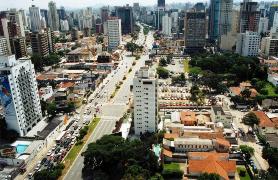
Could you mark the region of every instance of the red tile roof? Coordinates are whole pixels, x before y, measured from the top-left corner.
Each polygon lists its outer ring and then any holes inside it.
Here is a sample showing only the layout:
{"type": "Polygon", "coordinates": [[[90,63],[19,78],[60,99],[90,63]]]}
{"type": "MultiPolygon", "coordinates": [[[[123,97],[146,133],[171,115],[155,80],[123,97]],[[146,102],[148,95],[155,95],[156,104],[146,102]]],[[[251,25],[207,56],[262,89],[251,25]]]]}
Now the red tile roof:
{"type": "Polygon", "coordinates": [[[74,86],[76,84],[73,82],[61,82],[60,84],[60,88],[69,88],[74,86]]]}
{"type": "Polygon", "coordinates": [[[260,122],[259,123],[259,127],[275,127],[275,125],[268,117],[263,111],[253,111],[254,114],[258,117],[260,122]]]}
{"type": "Polygon", "coordinates": [[[195,112],[183,111],[180,113],[181,122],[182,124],[187,125],[194,125],[196,122],[197,121],[195,112]]]}
{"type": "Polygon", "coordinates": [[[215,173],[220,175],[223,179],[228,180],[229,180],[229,176],[228,178],[229,173],[230,173],[234,174],[236,170],[236,162],[234,161],[228,160],[229,155],[226,153],[205,152],[204,152],[192,152],[188,153],[188,155],[189,159],[188,164],[188,170],[189,174],[194,173],[206,173],[204,172],[211,173],[215,173]]]}

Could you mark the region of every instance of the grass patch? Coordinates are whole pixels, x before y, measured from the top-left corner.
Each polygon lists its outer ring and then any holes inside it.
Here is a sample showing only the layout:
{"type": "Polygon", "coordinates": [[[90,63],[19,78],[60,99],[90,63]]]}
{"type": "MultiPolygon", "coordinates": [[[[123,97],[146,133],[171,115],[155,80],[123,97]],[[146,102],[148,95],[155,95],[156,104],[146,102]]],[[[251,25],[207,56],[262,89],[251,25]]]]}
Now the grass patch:
{"type": "Polygon", "coordinates": [[[172,178],[181,178],[183,175],[183,171],[181,171],[180,166],[178,163],[171,163],[167,164],[164,164],[163,167],[162,175],[165,179],[172,178]]]}
{"type": "MultiPolygon", "coordinates": [[[[62,176],[58,179],[62,179],[62,178],[67,172],[70,167],[85,144],[86,143],[80,143],[82,144],[77,144],[73,146],[65,158],[63,162],[65,166],[64,170],[62,172],[62,176]]],[[[88,127],[89,127],[88,132],[81,141],[86,142],[89,138],[92,133],[99,122],[100,120],[100,118],[94,118],[92,122],[90,123],[88,127]]]]}
{"type": "Polygon", "coordinates": [[[194,74],[202,74],[202,69],[199,67],[190,67],[189,69],[189,73],[194,74]]]}
{"type": "Polygon", "coordinates": [[[237,166],[237,170],[238,174],[241,174],[240,173],[240,171],[245,171],[245,176],[241,176],[239,175],[239,178],[240,176],[240,180],[251,180],[251,179],[247,171],[246,172],[246,168],[243,166],[237,166]]]}
{"type": "Polygon", "coordinates": [[[184,60],[184,71],[185,73],[189,73],[189,61],[188,60],[184,60]]]}

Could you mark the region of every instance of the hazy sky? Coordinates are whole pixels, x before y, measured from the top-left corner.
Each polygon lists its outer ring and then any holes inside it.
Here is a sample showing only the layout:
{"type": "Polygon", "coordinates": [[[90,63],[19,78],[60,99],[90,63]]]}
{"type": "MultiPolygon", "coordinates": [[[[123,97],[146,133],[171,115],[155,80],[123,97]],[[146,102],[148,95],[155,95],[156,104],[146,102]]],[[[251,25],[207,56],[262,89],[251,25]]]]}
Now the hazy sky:
{"type": "MultiPolygon", "coordinates": [[[[153,5],[157,4],[157,0],[54,0],[54,2],[56,2],[57,7],[63,6],[71,8],[77,8],[89,6],[100,5],[112,5],[110,6],[117,5],[123,5],[128,4],[132,5],[135,2],[139,2],[139,4],[143,6],[146,5],[153,5]]],[[[1,10],[9,8],[19,8],[28,9],[28,8],[31,4],[35,4],[35,5],[40,7],[41,8],[47,8],[47,5],[50,0],[33,0],[35,1],[29,0],[0,0],[0,8],[1,10]]],[[[174,3],[182,2],[180,3],[192,2],[207,1],[205,0],[166,0],[166,3],[174,3]]]]}

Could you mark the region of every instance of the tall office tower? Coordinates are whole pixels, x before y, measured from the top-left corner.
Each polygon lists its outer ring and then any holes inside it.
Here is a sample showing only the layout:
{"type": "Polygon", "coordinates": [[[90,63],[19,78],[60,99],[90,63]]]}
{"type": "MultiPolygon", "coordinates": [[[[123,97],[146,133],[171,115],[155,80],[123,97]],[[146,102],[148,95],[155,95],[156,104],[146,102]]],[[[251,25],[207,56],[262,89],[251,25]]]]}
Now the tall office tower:
{"type": "Polygon", "coordinates": [[[121,19],[119,19],[116,17],[111,17],[107,20],[107,24],[108,44],[108,48],[110,51],[116,49],[121,43],[122,36],[121,27],[121,19]]]}
{"type": "Polygon", "coordinates": [[[29,7],[30,18],[31,26],[31,30],[32,32],[36,32],[40,31],[41,24],[40,21],[40,13],[39,8],[34,5],[30,6],[32,7],[29,7]]]}
{"type": "Polygon", "coordinates": [[[24,28],[25,29],[27,29],[28,26],[26,17],[25,10],[21,9],[20,8],[19,12],[21,15],[24,28]]]}
{"type": "Polygon", "coordinates": [[[162,33],[167,36],[171,36],[172,21],[171,17],[167,16],[169,15],[167,14],[163,16],[162,19],[162,33]]]}
{"type": "Polygon", "coordinates": [[[165,8],[165,0],[158,0],[157,3],[157,7],[160,8],[165,8]]]}
{"type": "Polygon", "coordinates": [[[270,32],[275,33],[277,33],[278,31],[278,11],[276,12],[275,12],[272,25],[270,32]]]}
{"type": "Polygon", "coordinates": [[[266,17],[260,17],[258,29],[258,33],[261,34],[262,33],[266,33],[268,30],[268,25],[269,19],[266,17]]]}
{"type": "Polygon", "coordinates": [[[41,29],[43,29],[47,28],[47,26],[46,21],[44,17],[41,17],[41,29]]]}
{"type": "Polygon", "coordinates": [[[172,26],[172,30],[174,33],[178,33],[179,25],[179,16],[178,12],[172,12],[171,14],[172,26]]]}
{"type": "Polygon", "coordinates": [[[102,23],[103,23],[108,20],[109,16],[109,9],[106,7],[102,7],[101,10],[101,19],[102,23]]]}
{"type": "Polygon", "coordinates": [[[162,29],[162,17],[166,14],[164,10],[165,9],[157,9],[155,16],[155,25],[157,29],[157,30],[161,31],[162,29]]]}
{"type": "Polygon", "coordinates": [[[221,0],[220,11],[220,25],[219,27],[220,31],[220,36],[224,34],[226,35],[227,33],[231,31],[232,27],[232,21],[233,9],[232,11],[233,5],[233,0],[221,0]]]}
{"type": "Polygon", "coordinates": [[[234,32],[234,34],[239,32],[239,22],[238,24],[239,20],[239,10],[233,10],[232,13],[232,29],[231,30],[233,34],[234,32]]]}
{"type": "Polygon", "coordinates": [[[61,20],[65,20],[66,18],[66,12],[64,7],[59,8],[61,9],[57,9],[57,10],[59,21],[61,20]]]}
{"type": "Polygon", "coordinates": [[[258,3],[256,2],[252,2],[249,0],[244,0],[244,2],[240,3],[240,14],[239,27],[240,33],[245,33],[246,31],[250,31],[257,32],[258,30],[260,14],[260,11],[258,11],[258,3]]]}
{"type": "Polygon", "coordinates": [[[27,50],[25,37],[13,37],[15,38],[11,38],[10,41],[11,50],[12,54],[14,54],[17,60],[18,59],[24,57],[27,55],[27,50]]]}
{"type": "Polygon", "coordinates": [[[4,55],[8,55],[9,53],[7,39],[4,37],[0,37],[0,56],[4,55]]]}
{"type": "Polygon", "coordinates": [[[187,50],[190,51],[197,51],[203,49],[205,45],[206,41],[206,16],[205,12],[187,12],[185,18],[184,24],[185,32],[185,45],[187,50]]]}
{"type": "Polygon", "coordinates": [[[277,12],[278,10],[278,3],[271,5],[270,9],[269,10],[269,30],[273,25],[275,12],[277,12]]]}
{"type": "Polygon", "coordinates": [[[33,63],[32,65],[31,60],[16,60],[14,55],[9,56],[0,56],[0,68],[1,92],[1,101],[5,111],[5,118],[7,125],[8,129],[12,129],[18,132],[20,136],[24,136],[42,119],[42,115],[39,96],[38,97],[38,92],[36,79],[33,63]]]}
{"type": "Polygon", "coordinates": [[[49,10],[48,13],[48,22],[50,27],[52,31],[58,31],[59,29],[59,21],[56,5],[56,3],[52,1],[50,1],[48,5],[49,10]]]}
{"type": "Polygon", "coordinates": [[[121,23],[122,33],[125,34],[133,33],[134,28],[133,25],[134,27],[133,16],[133,12],[131,7],[129,6],[125,6],[121,7],[116,7],[116,16],[120,18],[121,19],[121,23]]]}
{"type": "Polygon", "coordinates": [[[260,36],[257,32],[245,31],[247,32],[238,34],[236,48],[236,53],[237,53],[243,56],[257,56],[259,51],[260,43],[260,36]]]}
{"type": "Polygon", "coordinates": [[[0,36],[4,36],[2,37],[6,38],[7,42],[8,54],[12,53],[11,52],[10,44],[9,39],[10,39],[9,34],[8,25],[8,21],[4,16],[0,18],[0,36]]]}
{"type": "Polygon", "coordinates": [[[147,67],[141,67],[139,71],[137,71],[133,80],[133,84],[134,106],[134,123],[135,135],[141,135],[147,132],[156,132],[157,128],[158,120],[157,113],[158,109],[157,104],[157,80],[155,76],[155,72],[153,72],[147,67]]]}
{"type": "Polygon", "coordinates": [[[133,3],[133,14],[135,19],[138,20],[140,15],[140,7],[139,3],[133,3]]]}
{"type": "Polygon", "coordinates": [[[230,31],[231,31],[232,23],[232,14],[233,0],[212,0],[210,1],[209,16],[209,36],[210,40],[214,40],[214,41],[220,38],[221,35],[226,34],[230,31]]]}
{"type": "Polygon", "coordinates": [[[33,32],[31,35],[31,42],[32,50],[33,54],[37,54],[42,56],[46,56],[49,55],[48,38],[48,36],[46,32],[45,31],[42,31],[38,32],[33,32]]]}
{"type": "Polygon", "coordinates": [[[44,33],[45,32],[47,37],[47,41],[49,53],[53,53],[55,51],[54,46],[54,40],[53,42],[54,38],[54,32],[50,30],[52,29],[49,28],[47,29],[45,29],[44,33]]]}
{"type": "Polygon", "coordinates": [[[46,22],[46,26],[48,27],[49,26],[48,21],[48,10],[44,9],[40,9],[41,18],[42,16],[44,18],[46,22]]]}

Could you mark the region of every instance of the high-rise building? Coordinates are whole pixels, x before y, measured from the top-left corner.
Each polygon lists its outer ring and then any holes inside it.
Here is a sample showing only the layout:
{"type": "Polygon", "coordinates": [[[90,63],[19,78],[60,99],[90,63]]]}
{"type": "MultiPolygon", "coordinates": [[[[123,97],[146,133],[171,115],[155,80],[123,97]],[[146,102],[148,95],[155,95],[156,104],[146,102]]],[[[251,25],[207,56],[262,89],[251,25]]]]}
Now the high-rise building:
{"type": "Polygon", "coordinates": [[[232,15],[232,29],[231,30],[233,34],[234,32],[234,34],[239,32],[239,22],[238,24],[239,20],[239,10],[233,10],[232,15]]]}
{"type": "Polygon", "coordinates": [[[269,10],[269,30],[273,25],[275,12],[277,12],[278,10],[278,4],[275,4],[271,5],[271,6],[269,10]]]}
{"type": "Polygon", "coordinates": [[[31,60],[16,60],[14,55],[9,56],[0,56],[0,73],[1,97],[1,103],[4,107],[5,117],[8,129],[12,129],[18,132],[20,136],[24,136],[42,119],[42,115],[39,96],[38,93],[36,78],[33,63],[32,65],[31,60]]]}
{"type": "Polygon", "coordinates": [[[133,80],[133,84],[134,106],[134,123],[135,135],[141,135],[147,132],[148,132],[152,133],[157,131],[158,118],[157,115],[158,108],[157,107],[157,80],[155,76],[155,72],[153,72],[147,67],[141,67],[139,71],[138,72],[137,71],[133,80]]]}
{"type": "Polygon", "coordinates": [[[101,19],[102,23],[103,23],[108,20],[109,14],[109,9],[106,7],[102,7],[101,10],[101,19]]]}
{"type": "Polygon", "coordinates": [[[199,2],[195,4],[193,8],[197,11],[205,11],[206,7],[204,4],[205,3],[199,2]]]}
{"type": "Polygon", "coordinates": [[[65,32],[69,31],[69,25],[68,20],[61,20],[60,24],[61,28],[61,31],[65,32]]]}
{"type": "Polygon", "coordinates": [[[110,17],[107,21],[107,31],[108,37],[108,49],[111,50],[112,50],[118,47],[121,43],[122,36],[121,27],[121,19],[120,19],[116,17],[110,17]]]}
{"type": "Polygon", "coordinates": [[[52,1],[50,1],[48,5],[49,10],[48,13],[48,22],[50,27],[52,31],[58,31],[59,29],[59,19],[56,6],[56,3],[52,1]]]}
{"type": "Polygon", "coordinates": [[[64,7],[59,8],[61,9],[57,9],[57,10],[59,21],[67,19],[66,18],[66,12],[64,7]]]}
{"type": "Polygon", "coordinates": [[[160,8],[165,8],[165,0],[158,0],[157,3],[157,7],[160,8]]]}
{"type": "Polygon", "coordinates": [[[80,40],[79,39],[79,32],[77,28],[75,26],[73,29],[72,27],[71,33],[71,37],[72,41],[80,40]]]}
{"type": "Polygon", "coordinates": [[[17,9],[10,9],[8,18],[11,23],[16,24],[17,24],[19,33],[18,34],[18,35],[23,37],[25,36],[24,29],[23,19],[22,14],[18,11],[15,10],[17,9]]]}
{"type": "Polygon", "coordinates": [[[46,31],[41,31],[39,32],[33,32],[31,35],[31,42],[32,50],[33,54],[37,54],[42,56],[46,56],[49,55],[50,51],[49,53],[48,39],[48,35],[46,31]]]}
{"type": "Polygon", "coordinates": [[[240,16],[239,23],[239,27],[240,33],[245,33],[246,31],[250,31],[257,32],[258,30],[260,16],[260,12],[258,9],[258,3],[256,2],[252,2],[249,0],[244,0],[244,2],[240,3],[240,13],[239,18],[240,16]]]}
{"type": "Polygon", "coordinates": [[[0,56],[7,55],[9,54],[8,46],[7,39],[4,37],[0,37],[0,56]]]}
{"type": "Polygon", "coordinates": [[[215,40],[219,39],[221,35],[226,34],[230,31],[231,31],[232,23],[232,14],[233,0],[212,0],[210,1],[209,16],[209,37],[211,40],[215,40]]]}
{"type": "Polygon", "coordinates": [[[49,26],[48,21],[48,10],[44,9],[40,9],[41,18],[42,16],[44,18],[46,22],[46,26],[48,27],[49,26]]]}
{"type": "Polygon", "coordinates": [[[28,26],[26,17],[25,10],[21,9],[20,8],[19,12],[21,15],[24,28],[25,29],[27,29],[28,26]]]}
{"type": "Polygon", "coordinates": [[[30,6],[32,7],[29,7],[30,18],[31,26],[31,30],[32,32],[36,32],[40,31],[41,26],[40,17],[40,13],[39,8],[34,5],[30,6]]]}
{"type": "Polygon", "coordinates": [[[122,7],[116,7],[116,16],[121,19],[121,23],[122,33],[125,34],[133,33],[134,28],[133,25],[134,27],[133,16],[133,12],[131,7],[129,6],[124,6],[122,7]]]}
{"type": "Polygon", "coordinates": [[[258,29],[258,33],[261,34],[262,33],[266,33],[268,30],[268,25],[269,19],[266,17],[260,17],[258,29]]]}
{"type": "Polygon", "coordinates": [[[26,56],[27,54],[26,42],[25,37],[12,37],[14,38],[10,38],[10,42],[11,50],[12,54],[14,54],[16,59],[18,59],[26,56]]]}
{"type": "Polygon", "coordinates": [[[187,12],[185,18],[184,24],[185,32],[185,45],[187,50],[192,51],[199,50],[204,48],[206,41],[206,16],[205,12],[187,12]]]}
{"type": "MultiPolygon", "coordinates": [[[[278,56],[278,21],[277,24],[273,23],[273,26],[270,32],[270,35],[271,36],[262,38],[261,45],[261,51],[264,55],[269,56],[278,56]]],[[[277,22],[278,20],[278,12],[276,12],[277,16],[277,22]]]]}
{"type": "Polygon", "coordinates": [[[162,33],[167,36],[171,36],[172,22],[172,18],[168,16],[170,15],[166,14],[162,17],[162,33]]]}
{"type": "Polygon", "coordinates": [[[260,43],[260,36],[257,32],[245,31],[247,32],[238,34],[236,48],[236,53],[237,53],[243,56],[257,56],[259,51],[260,43]]]}

